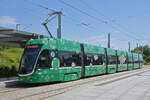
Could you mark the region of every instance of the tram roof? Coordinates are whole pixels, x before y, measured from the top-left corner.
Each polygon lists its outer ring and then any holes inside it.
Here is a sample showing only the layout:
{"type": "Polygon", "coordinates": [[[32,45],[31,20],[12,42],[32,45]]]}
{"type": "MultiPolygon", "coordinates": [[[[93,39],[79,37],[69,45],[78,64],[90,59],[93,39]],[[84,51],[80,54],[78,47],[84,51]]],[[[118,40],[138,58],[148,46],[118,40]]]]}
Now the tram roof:
{"type": "Polygon", "coordinates": [[[2,27],[0,27],[0,45],[9,46],[17,47],[21,48],[25,48],[24,47],[27,41],[31,39],[31,38],[34,39],[40,37],[40,38],[45,37],[49,37],[47,36],[42,35],[35,33],[27,32],[13,29],[2,27]]]}

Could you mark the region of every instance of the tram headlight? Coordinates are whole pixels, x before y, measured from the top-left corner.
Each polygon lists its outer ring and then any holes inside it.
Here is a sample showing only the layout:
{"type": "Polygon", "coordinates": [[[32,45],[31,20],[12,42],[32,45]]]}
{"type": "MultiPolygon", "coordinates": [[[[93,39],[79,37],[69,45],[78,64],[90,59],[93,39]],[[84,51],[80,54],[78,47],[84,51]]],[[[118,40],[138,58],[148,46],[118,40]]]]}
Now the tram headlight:
{"type": "Polygon", "coordinates": [[[25,80],[23,78],[19,78],[20,82],[21,81],[25,80]]]}

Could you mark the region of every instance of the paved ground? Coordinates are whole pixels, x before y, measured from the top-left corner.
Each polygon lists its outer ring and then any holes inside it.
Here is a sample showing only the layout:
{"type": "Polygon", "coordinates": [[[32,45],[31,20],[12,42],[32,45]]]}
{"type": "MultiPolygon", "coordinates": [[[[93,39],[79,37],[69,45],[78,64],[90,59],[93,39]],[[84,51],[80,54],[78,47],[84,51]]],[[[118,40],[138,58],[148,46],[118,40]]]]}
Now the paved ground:
{"type": "Polygon", "coordinates": [[[150,85],[150,66],[143,66],[143,68],[141,69],[134,70],[130,71],[126,71],[118,73],[106,75],[99,75],[101,76],[87,78],[74,81],[58,83],[32,84],[24,84],[20,83],[17,79],[12,79],[8,80],[0,81],[0,100],[143,100],[150,100],[150,91],[149,93],[150,85]]]}
{"type": "Polygon", "coordinates": [[[72,91],[61,94],[54,97],[48,98],[45,100],[150,100],[150,71],[145,72],[140,74],[137,74],[133,76],[123,79],[120,78],[118,81],[109,81],[101,83],[102,82],[98,82],[88,85],[72,90],[72,91]]]}
{"type": "Polygon", "coordinates": [[[18,80],[17,77],[10,77],[6,78],[0,78],[0,83],[3,82],[11,81],[15,81],[18,80]]]}

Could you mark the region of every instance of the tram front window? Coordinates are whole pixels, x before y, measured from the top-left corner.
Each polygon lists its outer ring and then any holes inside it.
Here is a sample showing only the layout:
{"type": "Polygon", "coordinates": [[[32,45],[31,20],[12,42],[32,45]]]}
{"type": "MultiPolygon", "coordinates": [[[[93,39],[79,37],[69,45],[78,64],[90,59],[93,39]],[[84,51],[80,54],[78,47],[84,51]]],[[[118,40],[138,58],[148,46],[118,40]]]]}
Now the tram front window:
{"type": "Polygon", "coordinates": [[[26,74],[31,73],[34,67],[37,57],[42,46],[40,45],[30,45],[26,47],[24,51],[24,53],[22,57],[20,65],[19,74],[26,74]]]}

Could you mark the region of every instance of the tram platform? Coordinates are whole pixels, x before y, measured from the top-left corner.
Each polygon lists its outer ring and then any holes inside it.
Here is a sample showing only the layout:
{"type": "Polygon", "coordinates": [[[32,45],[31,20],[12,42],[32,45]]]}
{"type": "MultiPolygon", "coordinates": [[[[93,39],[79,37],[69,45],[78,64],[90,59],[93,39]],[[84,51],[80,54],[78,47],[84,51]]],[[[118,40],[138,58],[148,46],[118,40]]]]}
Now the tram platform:
{"type": "Polygon", "coordinates": [[[49,98],[45,99],[48,100],[150,100],[150,70],[148,70],[143,72],[135,74],[125,77],[120,78],[112,79],[102,82],[98,82],[94,83],[74,89],[68,92],[68,91],[62,94],[49,98]]]}

